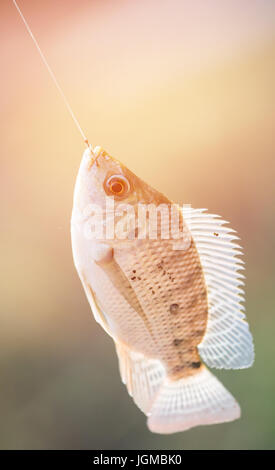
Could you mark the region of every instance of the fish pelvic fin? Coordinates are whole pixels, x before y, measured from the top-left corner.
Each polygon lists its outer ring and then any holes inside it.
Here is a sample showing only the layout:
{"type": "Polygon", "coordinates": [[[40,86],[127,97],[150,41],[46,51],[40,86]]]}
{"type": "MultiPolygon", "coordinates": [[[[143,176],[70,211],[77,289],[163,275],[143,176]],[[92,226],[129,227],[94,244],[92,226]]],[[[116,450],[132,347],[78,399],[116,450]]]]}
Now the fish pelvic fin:
{"type": "Polygon", "coordinates": [[[152,432],[163,434],[167,434],[184,431],[196,426],[226,422],[232,421],[240,417],[240,408],[234,397],[230,394],[216,377],[204,366],[194,375],[177,380],[173,380],[167,377],[160,388],[148,415],[147,425],[152,432]]]}
{"type": "Polygon", "coordinates": [[[152,404],[158,390],[167,375],[164,367],[160,361],[156,359],[147,358],[141,353],[131,350],[129,347],[118,341],[115,341],[116,349],[119,361],[119,367],[122,381],[126,386],[129,394],[133,399],[137,406],[146,414],[147,414],[152,404]]]}

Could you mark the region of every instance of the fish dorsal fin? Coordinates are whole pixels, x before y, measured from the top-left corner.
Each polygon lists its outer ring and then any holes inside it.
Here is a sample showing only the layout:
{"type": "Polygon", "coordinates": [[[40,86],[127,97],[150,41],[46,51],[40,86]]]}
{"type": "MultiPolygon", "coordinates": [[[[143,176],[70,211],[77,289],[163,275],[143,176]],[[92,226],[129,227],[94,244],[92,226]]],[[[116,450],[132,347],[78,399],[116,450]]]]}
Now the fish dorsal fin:
{"type": "Polygon", "coordinates": [[[236,256],[242,254],[241,247],[234,242],[239,238],[233,234],[234,230],[224,226],[227,222],[223,221],[218,216],[205,213],[206,209],[193,209],[187,206],[182,213],[193,237],[198,251],[206,282],[208,297],[208,319],[206,332],[202,341],[198,347],[200,355],[209,367],[232,369],[246,368],[252,365],[254,358],[254,352],[252,336],[245,318],[243,302],[244,301],[243,280],[244,276],[238,272],[244,268],[243,261],[236,256]]]}
{"type": "Polygon", "coordinates": [[[166,374],[165,368],[159,360],[147,358],[141,353],[133,351],[129,347],[118,341],[115,341],[116,349],[119,361],[119,365],[122,382],[126,385],[128,392],[136,404],[147,416],[157,392],[165,378],[166,374]]]}

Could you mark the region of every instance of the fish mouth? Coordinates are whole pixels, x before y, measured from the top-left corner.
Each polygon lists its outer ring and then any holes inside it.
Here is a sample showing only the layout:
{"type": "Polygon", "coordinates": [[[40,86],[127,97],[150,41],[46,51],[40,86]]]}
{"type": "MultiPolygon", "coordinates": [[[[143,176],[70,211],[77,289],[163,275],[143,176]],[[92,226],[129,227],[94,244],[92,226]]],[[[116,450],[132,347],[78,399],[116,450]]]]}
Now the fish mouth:
{"type": "Polygon", "coordinates": [[[97,146],[93,148],[95,149],[90,148],[91,156],[91,160],[90,162],[89,169],[96,163],[97,166],[99,166],[99,160],[98,162],[99,157],[101,157],[107,160],[112,159],[112,158],[101,146],[97,146]]]}

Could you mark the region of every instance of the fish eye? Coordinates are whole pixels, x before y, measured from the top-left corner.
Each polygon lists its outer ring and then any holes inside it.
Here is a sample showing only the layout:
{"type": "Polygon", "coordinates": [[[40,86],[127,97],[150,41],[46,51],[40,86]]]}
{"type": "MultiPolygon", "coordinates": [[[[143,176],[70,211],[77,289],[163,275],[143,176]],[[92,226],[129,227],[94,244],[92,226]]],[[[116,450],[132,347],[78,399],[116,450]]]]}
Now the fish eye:
{"type": "Polygon", "coordinates": [[[127,178],[122,175],[112,175],[105,180],[104,185],[105,192],[110,195],[121,197],[128,193],[130,189],[130,185],[128,180],[127,179],[127,178]]]}

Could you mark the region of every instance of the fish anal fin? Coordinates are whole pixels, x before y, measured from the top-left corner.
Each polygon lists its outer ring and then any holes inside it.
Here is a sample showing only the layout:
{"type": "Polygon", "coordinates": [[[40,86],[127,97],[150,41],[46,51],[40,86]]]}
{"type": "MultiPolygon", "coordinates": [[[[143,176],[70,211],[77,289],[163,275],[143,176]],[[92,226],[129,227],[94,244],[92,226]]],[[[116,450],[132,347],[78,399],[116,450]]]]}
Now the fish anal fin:
{"type": "Polygon", "coordinates": [[[159,360],[147,358],[141,353],[133,351],[129,347],[118,341],[115,341],[116,349],[119,361],[119,367],[122,381],[126,385],[128,392],[138,407],[146,414],[148,413],[158,390],[166,376],[166,372],[164,366],[159,360]]]}

